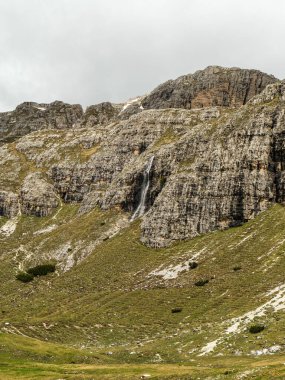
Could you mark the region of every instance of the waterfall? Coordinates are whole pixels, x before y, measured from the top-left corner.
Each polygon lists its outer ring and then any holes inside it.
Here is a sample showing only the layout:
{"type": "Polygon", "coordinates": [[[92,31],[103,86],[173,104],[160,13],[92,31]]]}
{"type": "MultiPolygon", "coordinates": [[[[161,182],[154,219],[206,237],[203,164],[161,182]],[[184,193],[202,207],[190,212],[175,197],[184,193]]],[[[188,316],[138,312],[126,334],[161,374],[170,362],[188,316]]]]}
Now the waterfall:
{"type": "Polygon", "coordinates": [[[150,181],[149,180],[149,174],[153,164],[154,156],[152,156],[149,161],[145,170],[143,174],[143,180],[141,189],[140,200],[139,204],[131,218],[131,222],[132,221],[139,217],[143,215],[145,211],[146,205],[145,205],[147,193],[149,188],[150,181]]]}

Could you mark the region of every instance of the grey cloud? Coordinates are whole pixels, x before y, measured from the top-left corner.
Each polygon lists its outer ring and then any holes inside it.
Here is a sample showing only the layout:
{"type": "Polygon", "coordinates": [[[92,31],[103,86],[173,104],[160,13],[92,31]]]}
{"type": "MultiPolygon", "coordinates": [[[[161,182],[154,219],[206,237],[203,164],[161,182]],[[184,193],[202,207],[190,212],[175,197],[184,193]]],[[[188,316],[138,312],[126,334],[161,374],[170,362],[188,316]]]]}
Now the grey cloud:
{"type": "Polygon", "coordinates": [[[285,34],[284,22],[285,4],[284,0],[276,0],[271,3],[263,0],[73,0],[0,0],[0,110],[7,110],[26,100],[49,102],[56,99],[86,105],[108,100],[119,102],[134,96],[146,93],[165,80],[200,69],[212,64],[250,68],[256,68],[275,75],[280,78],[284,78],[285,56],[283,46],[285,34]]]}

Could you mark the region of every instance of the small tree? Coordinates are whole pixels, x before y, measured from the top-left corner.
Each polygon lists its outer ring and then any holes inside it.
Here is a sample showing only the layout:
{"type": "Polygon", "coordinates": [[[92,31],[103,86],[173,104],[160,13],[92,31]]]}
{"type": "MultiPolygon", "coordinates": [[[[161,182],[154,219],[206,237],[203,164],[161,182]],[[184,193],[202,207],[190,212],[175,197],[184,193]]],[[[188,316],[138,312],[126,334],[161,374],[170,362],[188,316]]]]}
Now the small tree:
{"type": "Polygon", "coordinates": [[[182,308],[180,307],[174,307],[176,308],[172,308],[171,312],[174,313],[178,313],[182,311],[182,308]]]}
{"type": "Polygon", "coordinates": [[[265,328],[265,326],[261,324],[257,324],[250,326],[249,331],[250,333],[255,334],[256,334],[264,330],[265,328]]]}
{"type": "Polygon", "coordinates": [[[207,279],[202,279],[200,280],[196,282],[195,281],[195,286],[196,286],[200,287],[205,285],[210,282],[209,281],[208,279],[207,279]]]}
{"type": "Polygon", "coordinates": [[[189,264],[189,269],[194,269],[198,267],[198,263],[194,261],[190,261],[189,264]]]}
{"type": "Polygon", "coordinates": [[[25,272],[20,272],[16,275],[16,279],[22,282],[27,283],[33,280],[34,276],[30,274],[25,272]]]}
{"type": "Polygon", "coordinates": [[[49,273],[55,272],[55,268],[56,269],[54,264],[41,264],[43,265],[38,265],[34,267],[29,268],[27,271],[27,273],[35,277],[36,276],[43,276],[48,274],[49,273]]]}

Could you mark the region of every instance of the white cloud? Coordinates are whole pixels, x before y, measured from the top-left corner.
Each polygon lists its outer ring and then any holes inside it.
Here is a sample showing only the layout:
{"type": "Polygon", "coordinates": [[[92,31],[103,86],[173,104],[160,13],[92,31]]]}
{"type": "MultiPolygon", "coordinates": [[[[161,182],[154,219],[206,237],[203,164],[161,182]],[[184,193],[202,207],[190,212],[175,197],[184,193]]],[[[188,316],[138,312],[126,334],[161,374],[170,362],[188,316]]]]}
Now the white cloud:
{"type": "Polygon", "coordinates": [[[86,105],[108,100],[119,101],[142,94],[151,90],[162,81],[203,68],[212,64],[250,68],[256,68],[284,79],[285,55],[283,45],[285,34],[284,22],[285,4],[284,0],[275,0],[274,3],[263,0],[75,0],[0,0],[0,110],[11,109],[24,100],[31,100],[49,102],[57,99],[86,105]]]}

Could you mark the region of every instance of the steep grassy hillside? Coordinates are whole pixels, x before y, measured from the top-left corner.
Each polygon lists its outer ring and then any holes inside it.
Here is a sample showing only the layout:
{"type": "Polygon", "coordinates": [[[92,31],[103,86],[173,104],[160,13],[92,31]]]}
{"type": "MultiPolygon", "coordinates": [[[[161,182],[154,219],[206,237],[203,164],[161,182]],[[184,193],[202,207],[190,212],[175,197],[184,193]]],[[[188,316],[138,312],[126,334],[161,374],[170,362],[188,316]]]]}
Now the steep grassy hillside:
{"type": "Polygon", "coordinates": [[[129,380],[146,378],[157,379],[182,379],[186,380],[211,379],[284,379],[285,372],[284,367],[284,356],[278,355],[271,357],[254,359],[247,357],[203,358],[186,363],[180,364],[115,364],[110,360],[102,365],[100,357],[85,350],[80,352],[63,346],[40,342],[34,339],[1,334],[1,369],[0,376],[1,380],[14,379],[46,379],[50,380],[61,379],[107,379],[124,379],[129,380]]]}
{"type": "MultiPolygon", "coordinates": [[[[14,339],[21,339],[35,338],[49,343],[51,348],[36,340],[51,356],[58,365],[63,362],[60,351],[53,344],[64,344],[66,352],[77,363],[101,363],[131,364],[140,372],[143,364],[195,363],[192,365],[221,365],[223,370],[233,366],[234,376],[246,367],[258,362],[256,358],[265,355],[270,364],[270,354],[279,353],[272,363],[277,363],[284,351],[285,319],[284,251],[285,247],[285,207],[277,205],[262,213],[254,220],[239,227],[212,233],[162,249],[146,248],[139,240],[139,220],[122,230],[114,237],[98,243],[87,258],[71,269],[35,278],[31,283],[22,283],[15,278],[19,269],[29,268],[29,254],[39,253],[37,263],[46,263],[44,252],[49,252],[58,241],[63,245],[68,243],[68,249],[62,253],[68,256],[81,241],[87,246],[89,242],[95,241],[98,233],[113,221],[121,218],[120,212],[111,211],[105,212],[97,210],[82,216],[76,216],[76,206],[64,205],[58,214],[44,218],[19,216],[14,232],[9,236],[1,236],[1,329],[3,333],[24,336],[17,338],[13,335],[1,335],[1,348],[6,362],[10,362],[13,349],[28,368],[27,361],[50,362],[44,355],[36,354],[37,349],[27,353],[14,339]],[[249,328],[257,324],[264,326],[264,330],[256,334],[249,333],[249,328]],[[204,286],[196,286],[200,280],[209,280],[204,286]],[[199,265],[191,270],[188,262],[195,262],[199,265]],[[237,373],[237,367],[240,359],[242,363],[237,373]],[[49,228],[56,223],[57,228],[49,228]]],[[[255,376],[266,371],[257,365],[251,378],[268,378],[255,376]]],[[[105,370],[110,377],[112,372],[110,368],[105,370]]],[[[40,371],[50,371],[45,366],[40,371]]],[[[279,368],[276,373],[283,378],[279,368]]],[[[173,373],[178,370],[174,365],[173,373]]]]}
{"type": "Polygon", "coordinates": [[[50,105],[24,103],[11,113],[0,114],[0,133],[4,133],[0,151],[0,272],[1,276],[0,305],[0,379],[36,378],[57,379],[125,379],[148,378],[181,379],[285,379],[285,281],[284,277],[285,227],[285,82],[255,71],[210,67],[193,75],[166,82],[148,96],[137,98],[123,105],[102,104],[90,107],[83,113],[81,107],[55,102],[50,105]]]}

